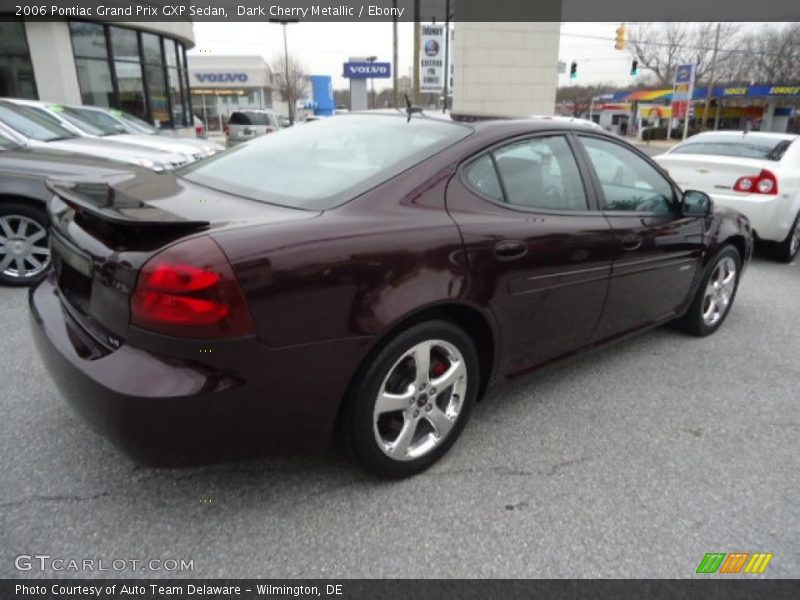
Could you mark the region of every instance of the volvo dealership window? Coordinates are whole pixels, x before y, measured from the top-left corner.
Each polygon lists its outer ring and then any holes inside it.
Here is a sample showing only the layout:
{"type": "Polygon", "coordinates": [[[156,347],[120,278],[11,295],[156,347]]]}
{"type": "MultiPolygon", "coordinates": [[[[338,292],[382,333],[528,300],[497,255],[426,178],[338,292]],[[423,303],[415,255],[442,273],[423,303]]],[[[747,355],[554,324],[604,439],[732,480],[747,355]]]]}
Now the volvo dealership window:
{"type": "Polygon", "coordinates": [[[70,29],[83,104],[119,108],[161,127],[182,127],[191,125],[188,89],[186,85],[185,50],[182,44],[172,39],[147,32],[140,32],[123,27],[96,23],[70,22],[70,29]]]}
{"type": "Polygon", "coordinates": [[[18,97],[36,99],[37,95],[33,70],[30,58],[23,21],[0,21],[0,97],[18,97]]]}

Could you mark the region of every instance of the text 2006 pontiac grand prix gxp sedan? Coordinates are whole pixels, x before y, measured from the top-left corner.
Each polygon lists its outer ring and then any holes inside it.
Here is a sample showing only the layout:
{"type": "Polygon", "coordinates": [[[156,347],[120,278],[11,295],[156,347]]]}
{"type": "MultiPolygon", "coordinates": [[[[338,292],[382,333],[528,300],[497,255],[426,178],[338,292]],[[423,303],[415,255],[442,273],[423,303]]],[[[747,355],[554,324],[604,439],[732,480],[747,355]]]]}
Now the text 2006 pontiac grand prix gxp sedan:
{"type": "Polygon", "coordinates": [[[215,459],[232,448],[238,455],[273,448],[320,448],[337,435],[365,469],[384,478],[411,475],[433,464],[457,440],[476,401],[489,384],[673,320],[698,336],[714,332],[727,317],[753,246],[748,221],[738,213],[715,210],[703,192],[681,192],[658,166],[631,146],[602,132],[548,120],[500,121],[464,124],[416,115],[371,113],[342,116],[276,133],[167,175],[141,171],[95,181],[51,182],[53,270],[30,293],[32,324],[40,353],[63,394],[99,430],[140,461],[161,464],[215,459]]]}

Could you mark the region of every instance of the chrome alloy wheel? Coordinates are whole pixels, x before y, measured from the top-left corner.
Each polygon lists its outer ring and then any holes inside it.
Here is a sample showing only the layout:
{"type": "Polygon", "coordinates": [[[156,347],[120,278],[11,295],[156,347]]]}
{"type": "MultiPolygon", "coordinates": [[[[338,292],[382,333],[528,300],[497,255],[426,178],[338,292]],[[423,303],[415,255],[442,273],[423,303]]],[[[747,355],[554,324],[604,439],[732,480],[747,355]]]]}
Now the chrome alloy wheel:
{"type": "Polygon", "coordinates": [[[722,319],[730,306],[735,289],[737,277],[737,269],[735,261],[730,256],[725,256],[716,265],[708,282],[704,296],[702,318],[706,326],[713,326],[722,319]]]}
{"type": "Polygon", "coordinates": [[[47,233],[44,227],[36,221],[28,217],[20,215],[5,215],[0,217],[0,273],[10,278],[25,279],[36,277],[48,268],[50,261],[50,250],[48,246],[47,233]]]}
{"type": "Polygon", "coordinates": [[[373,417],[373,428],[376,441],[382,452],[394,460],[403,461],[414,460],[427,454],[444,440],[456,422],[464,405],[468,381],[465,361],[460,351],[451,343],[441,340],[429,340],[417,344],[411,348],[392,366],[382,384],[375,402],[373,417]]]}

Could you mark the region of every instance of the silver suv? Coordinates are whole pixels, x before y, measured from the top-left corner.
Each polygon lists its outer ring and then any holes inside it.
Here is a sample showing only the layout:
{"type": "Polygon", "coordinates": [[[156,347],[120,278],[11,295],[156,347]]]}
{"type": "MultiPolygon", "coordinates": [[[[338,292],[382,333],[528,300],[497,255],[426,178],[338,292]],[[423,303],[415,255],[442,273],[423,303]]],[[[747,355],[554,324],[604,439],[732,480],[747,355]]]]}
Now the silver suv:
{"type": "Polygon", "coordinates": [[[244,142],[259,136],[274,132],[279,129],[279,124],[276,116],[272,111],[262,110],[239,110],[232,112],[225,127],[227,141],[229,146],[244,142]]]}

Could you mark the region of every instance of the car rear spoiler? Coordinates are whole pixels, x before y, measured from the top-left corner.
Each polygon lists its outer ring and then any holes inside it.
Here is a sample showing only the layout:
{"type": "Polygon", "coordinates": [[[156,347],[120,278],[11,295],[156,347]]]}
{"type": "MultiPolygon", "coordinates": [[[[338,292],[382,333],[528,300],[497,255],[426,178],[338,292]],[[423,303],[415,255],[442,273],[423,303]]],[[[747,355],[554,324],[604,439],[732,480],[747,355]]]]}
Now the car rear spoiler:
{"type": "Polygon", "coordinates": [[[211,223],[201,220],[190,220],[127,195],[117,193],[115,189],[107,183],[83,183],[63,182],[48,180],[46,184],[49,190],[65,203],[77,211],[83,211],[116,226],[153,229],[190,230],[208,227],[211,223]]]}

